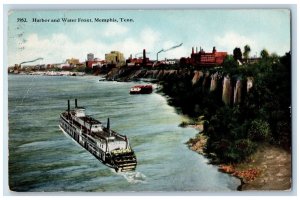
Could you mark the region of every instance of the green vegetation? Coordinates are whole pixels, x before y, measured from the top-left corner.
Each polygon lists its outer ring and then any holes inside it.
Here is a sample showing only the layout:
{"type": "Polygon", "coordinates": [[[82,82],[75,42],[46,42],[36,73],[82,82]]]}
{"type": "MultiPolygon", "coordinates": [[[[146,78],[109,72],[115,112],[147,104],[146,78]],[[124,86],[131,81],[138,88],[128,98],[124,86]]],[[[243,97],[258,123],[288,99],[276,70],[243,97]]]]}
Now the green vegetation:
{"type": "Polygon", "coordinates": [[[270,140],[270,127],[269,123],[260,119],[255,119],[255,120],[251,122],[250,127],[248,131],[248,138],[249,138],[253,141],[268,141],[269,138],[270,140]]]}
{"type": "Polygon", "coordinates": [[[233,56],[236,61],[239,60],[243,59],[242,58],[242,53],[240,48],[236,47],[233,51],[233,56]]]}
{"type": "Polygon", "coordinates": [[[251,50],[250,46],[249,45],[245,45],[244,48],[243,56],[246,60],[247,59],[249,58],[249,54],[251,50]]]}
{"type": "Polygon", "coordinates": [[[269,54],[267,50],[265,49],[263,49],[260,54],[263,60],[264,59],[265,59],[269,57],[269,54]]]}
{"type": "Polygon", "coordinates": [[[213,69],[202,71],[204,74],[194,86],[191,81],[194,75],[193,71],[187,70],[179,76],[171,75],[167,77],[162,81],[164,93],[172,97],[170,103],[176,107],[180,107],[183,114],[187,114],[196,119],[200,116],[205,116],[204,121],[204,129],[203,133],[208,136],[207,145],[204,152],[216,162],[227,163],[235,163],[244,161],[250,155],[256,151],[257,146],[267,143],[280,146],[289,150],[291,146],[291,115],[290,111],[291,105],[291,57],[290,52],[280,58],[274,54],[269,55],[268,50],[262,50],[260,59],[252,63],[247,62],[250,47],[245,47],[243,65],[238,65],[236,60],[241,58],[241,52],[239,48],[235,48],[236,55],[227,57],[223,64],[223,68],[213,69]],[[222,101],[222,79],[217,80],[217,89],[210,92],[210,83],[211,79],[210,75],[217,73],[222,77],[229,75],[232,81],[239,79],[246,85],[247,78],[250,77],[254,80],[252,87],[248,92],[244,86],[242,89],[242,98],[240,104],[235,104],[225,105],[222,101]]]}

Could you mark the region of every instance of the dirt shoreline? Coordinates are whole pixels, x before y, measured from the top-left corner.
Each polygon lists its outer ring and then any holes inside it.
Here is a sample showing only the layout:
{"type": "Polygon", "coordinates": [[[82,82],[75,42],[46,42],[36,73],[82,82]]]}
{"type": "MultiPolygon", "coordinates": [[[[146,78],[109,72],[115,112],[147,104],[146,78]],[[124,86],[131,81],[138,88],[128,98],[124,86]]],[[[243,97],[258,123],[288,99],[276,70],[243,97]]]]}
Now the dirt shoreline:
{"type": "Polygon", "coordinates": [[[252,155],[248,162],[242,163],[237,165],[236,168],[238,170],[244,170],[248,168],[257,169],[259,173],[253,180],[242,179],[241,190],[256,191],[271,191],[269,190],[278,191],[290,191],[291,189],[292,178],[291,157],[291,153],[278,147],[269,145],[263,145],[258,148],[257,152],[252,155]]]}
{"type": "MultiPolygon", "coordinates": [[[[257,151],[243,163],[227,165],[221,164],[219,166],[219,170],[222,172],[227,173],[240,179],[242,184],[236,189],[242,191],[290,191],[291,189],[292,178],[291,159],[291,153],[281,148],[267,144],[263,144],[258,147],[257,151]]],[[[190,139],[187,143],[190,149],[196,152],[205,156],[203,150],[206,144],[207,137],[202,134],[197,134],[195,138],[190,139]]],[[[191,126],[199,130],[201,130],[202,127],[191,126]]]]}

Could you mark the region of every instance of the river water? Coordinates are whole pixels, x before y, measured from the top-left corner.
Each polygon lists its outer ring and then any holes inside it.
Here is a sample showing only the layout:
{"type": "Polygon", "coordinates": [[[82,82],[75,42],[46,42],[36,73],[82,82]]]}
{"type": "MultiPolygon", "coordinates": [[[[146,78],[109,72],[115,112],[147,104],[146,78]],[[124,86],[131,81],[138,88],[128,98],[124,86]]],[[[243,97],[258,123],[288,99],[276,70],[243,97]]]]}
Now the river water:
{"type": "Polygon", "coordinates": [[[91,191],[95,192],[144,191],[208,191],[212,192],[223,191],[235,191],[239,184],[239,180],[228,175],[218,172],[217,167],[207,164],[208,160],[202,156],[188,149],[184,143],[198,132],[192,128],[182,128],[177,126],[183,118],[175,112],[174,108],[168,105],[165,97],[155,93],[148,95],[129,95],[129,88],[137,83],[127,83],[99,81],[99,77],[88,76],[80,77],[69,77],[65,76],[53,77],[46,76],[8,75],[9,152],[9,181],[10,189],[14,191],[32,191],[36,192],[45,191],[91,191]],[[87,114],[105,123],[110,116],[111,128],[119,133],[127,135],[139,161],[135,172],[117,173],[100,162],[88,152],[63,134],[58,126],[59,114],[67,108],[67,99],[71,99],[71,106],[74,106],[74,98],[77,98],[79,106],[85,106],[87,114]]]}

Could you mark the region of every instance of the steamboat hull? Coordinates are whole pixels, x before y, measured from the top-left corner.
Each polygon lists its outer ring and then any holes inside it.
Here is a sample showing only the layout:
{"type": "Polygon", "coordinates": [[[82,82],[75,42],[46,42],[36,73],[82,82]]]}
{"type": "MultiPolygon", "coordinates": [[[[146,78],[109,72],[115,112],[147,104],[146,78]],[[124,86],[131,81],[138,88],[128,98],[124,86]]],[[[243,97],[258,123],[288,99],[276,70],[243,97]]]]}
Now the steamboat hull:
{"type": "Polygon", "coordinates": [[[127,137],[119,134],[109,129],[109,127],[101,127],[101,131],[94,131],[86,125],[89,124],[91,128],[93,123],[99,125],[100,122],[90,117],[85,116],[77,118],[72,116],[72,111],[65,111],[60,116],[60,122],[59,126],[62,131],[73,139],[77,143],[89,152],[100,161],[107,166],[113,168],[118,172],[130,171],[135,170],[137,164],[136,157],[134,151],[130,147],[128,143],[127,137]],[[123,147],[125,148],[118,148],[117,144],[123,147]],[[114,149],[111,148],[114,147],[114,149]]]}

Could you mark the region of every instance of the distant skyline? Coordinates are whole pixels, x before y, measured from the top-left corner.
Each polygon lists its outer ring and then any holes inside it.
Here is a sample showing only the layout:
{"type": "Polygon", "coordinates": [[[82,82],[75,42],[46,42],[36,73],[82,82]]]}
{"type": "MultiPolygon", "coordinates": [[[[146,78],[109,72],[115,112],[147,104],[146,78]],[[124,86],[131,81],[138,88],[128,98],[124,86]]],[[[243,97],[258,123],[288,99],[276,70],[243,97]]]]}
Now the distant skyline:
{"type": "Polygon", "coordinates": [[[230,55],[235,47],[243,48],[247,43],[251,48],[251,56],[258,55],[262,49],[266,49],[271,53],[282,55],[290,50],[290,11],[285,9],[200,9],[197,10],[126,10],[54,11],[10,11],[8,19],[8,66],[42,57],[44,59],[35,63],[61,63],[70,58],[77,58],[81,61],[85,61],[88,53],[93,53],[97,58],[104,59],[105,53],[115,50],[121,51],[126,59],[132,54],[133,56],[145,49],[151,53],[146,55],[152,59],[156,59],[156,52],[183,43],[181,47],[159,54],[159,59],[170,58],[190,57],[192,47],[202,48],[207,52],[211,52],[214,45],[218,51],[227,51],[230,55]],[[60,19],[60,22],[32,22],[32,18],[41,19],[60,19]],[[95,18],[104,19],[115,19],[120,22],[95,22],[95,18]],[[85,19],[92,19],[93,22],[77,22],[78,18],[85,19]],[[76,19],[76,22],[63,22],[61,18],[76,19]],[[132,19],[133,22],[121,22],[120,18],[132,19]],[[17,18],[26,18],[28,22],[17,22],[17,18]]]}

